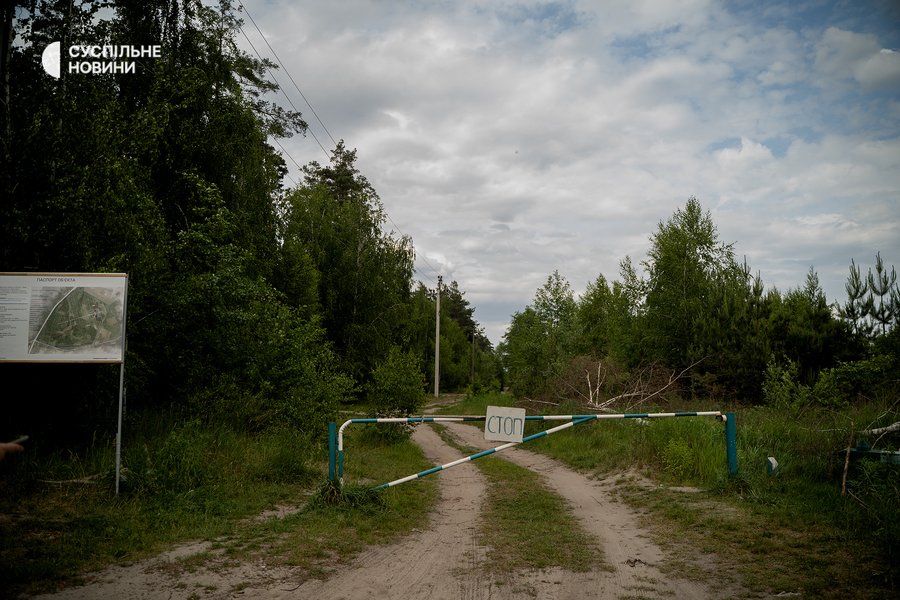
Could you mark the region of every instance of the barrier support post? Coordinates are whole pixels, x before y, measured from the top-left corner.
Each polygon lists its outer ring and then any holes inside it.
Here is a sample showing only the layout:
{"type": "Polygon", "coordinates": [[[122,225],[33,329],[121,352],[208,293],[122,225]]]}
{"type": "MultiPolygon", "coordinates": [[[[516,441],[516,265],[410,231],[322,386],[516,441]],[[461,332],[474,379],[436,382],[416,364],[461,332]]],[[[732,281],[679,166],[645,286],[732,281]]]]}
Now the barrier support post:
{"type": "Polygon", "coordinates": [[[726,449],[729,474],[733,476],[737,475],[737,457],[736,434],[736,417],[734,412],[728,412],[726,415],[726,449]]]}
{"type": "Polygon", "coordinates": [[[328,427],[328,456],[329,460],[328,475],[328,480],[331,482],[335,481],[336,477],[336,457],[337,435],[337,427],[335,422],[329,422],[328,427]]]}

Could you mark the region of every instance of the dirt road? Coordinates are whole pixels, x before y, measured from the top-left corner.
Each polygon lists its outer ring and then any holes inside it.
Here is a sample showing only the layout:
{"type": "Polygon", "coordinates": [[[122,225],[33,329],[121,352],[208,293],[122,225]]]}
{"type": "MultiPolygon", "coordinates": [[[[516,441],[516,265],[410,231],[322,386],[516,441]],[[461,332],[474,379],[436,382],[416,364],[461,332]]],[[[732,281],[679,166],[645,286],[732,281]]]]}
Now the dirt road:
{"type": "MultiPolygon", "coordinates": [[[[309,580],[299,584],[301,574],[292,569],[230,560],[205,559],[194,572],[165,568],[176,559],[208,551],[208,543],[185,546],[165,555],[127,567],[114,567],[95,575],[91,583],[43,598],[105,600],[258,598],[264,600],[328,600],[373,598],[403,600],[551,598],[562,599],[677,598],[716,598],[729,596],[723,591],[710,590],[701,584],[664,575],[659,568],[663,554],[640,527],[632,510],[610,497],[609,483],[591,480],[543,456],[516,447],[496,455],[539,472],[551,488],[568,500],[580,525],[599,540],[612,571],[600,569],[585,573],[575,573],[560,569],[510,573],[502,577],[488,574],[484,568],[485,550],[477,545],[476,530],[486,483],[473,463],[439,472],[441,496],[428,530],[415,532],[397,544],[370,548],[325,580],[309,580]]],[[[428,426],[418,426],[413,436],[431,462],[443,464],[462,456],[445,442],[428,426]]],[[[453,424],[448,429],[466,445],[482,448],[488,447],[479,428],[453,424]]]]}

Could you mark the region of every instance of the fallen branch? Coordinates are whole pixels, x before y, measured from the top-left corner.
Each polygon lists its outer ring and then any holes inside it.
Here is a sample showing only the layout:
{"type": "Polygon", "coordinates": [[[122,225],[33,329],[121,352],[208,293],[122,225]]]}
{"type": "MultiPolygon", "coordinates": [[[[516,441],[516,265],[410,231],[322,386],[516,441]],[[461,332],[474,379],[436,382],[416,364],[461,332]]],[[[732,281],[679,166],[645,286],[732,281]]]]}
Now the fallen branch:
{"type": "Polygon", "coordinates": [[[97,484],[101,474],[100,473],[80,478],[64,480],[55,480],[39,479],[38,481],[42,483],[61,485],[66,484],[97,484]]]}
{"type": "Polygon", "coordinates": [[[527,397],[523,397],[524,400],[531,402],[537,403],[546,404],[554,406],[559,406],[559,403],[551,402],[547,401],[537,400],[527,397]]]}
{"type": "MultiPolygon", "coordinates": [[[[640,404],[645,402],[651,398],[660,394],[677,382],[680,379],[690,370],[702,362],[703,358],[701,358],[684,369],[676,375],[674,373],[669,377],[669,381],[662,387],[658,389],[654,392],[640,399],[637,404],[640,404]]],[[[611,400],[606,403],[607,405],[611,400]]],[[[631,406],[627,408],[631,409],[631,406]]]]}
{"type": "Polygon", "coordinates": [[[877,428],[873,428],[861,431],[860,432],[861,435],[882,435],[886,433],[896,432],[900,431],[900,421],[898,421],[889,426],[877,428]]]}

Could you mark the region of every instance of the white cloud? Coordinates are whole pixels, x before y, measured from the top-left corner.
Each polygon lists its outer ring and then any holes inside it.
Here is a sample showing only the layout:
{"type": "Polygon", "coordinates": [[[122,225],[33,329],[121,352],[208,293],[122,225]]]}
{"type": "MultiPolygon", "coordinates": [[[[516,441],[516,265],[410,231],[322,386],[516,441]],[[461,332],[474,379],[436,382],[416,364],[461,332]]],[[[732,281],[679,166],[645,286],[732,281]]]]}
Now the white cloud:
{"type": "Polygon", "coordinates": [[[823,34],[816,50],[815,67],[823,75],[829,79],[840,79],[851,78],[857,64],[874,54],[880,49],[876,36],[868,34],[861,34],[830,27],[823,34]]]}
{"type": "Polygon", "coordinates": [[[742,137],[740,148],[725,148],[716,152],[715,155],[718,162],[723,168],[730,169],[735,169],[746,168],[747,165],[756,165],[771,161],[773,158],[771,151],[763,144],[742,137]]]}
{"type": "Polygon", "coordinates": [[[835,28],[828,28],[824,33],[817,47],[815,66],[822,79],[820,83],[824,86],[840,81],[852,80],[868,88],[895,89],[900,85],[900,53],[880,46],[877,36],[847,31],[835,28]]]}
{"type": "Polygon", "coordinates": [[[878,53],[867,57],[856,66],[854,74],[857,80],[865,86],[876,88],[896,89],[900,82],[900,53],[889,49],[881,49],[878,53]]]}
{"type": "MultiPolygon", "coordinates": [[[[510,2],[410,3],[357,1],[340,3],[292,2],[246,4],[333,135],[358,150],[358,167],[376,188],[394,222],[414,239],[422,276],[434,278],[433,266],[458,281],[497,342],[503,319],[532,300],[534,291],[556,267],[580,290],[600,273],[613,280],[626,253],[641,261],[655,227],[694,194],[711,210],[723,240],[737,242],[736,250],[770,283],[785,287],[801,284],[810,264],[815,264],[830,297],[841,292],[849,258],[879,251],[900,265],[900,56],[875,32],[827,22],[796,25],[791,3],[763,11],[768,27],[752,13],[734,14],[717,2],[697,1],[688,6],[662,1],[580,2],[510,2]]],[[[323,153],[310,138],[296,138],[283,142],[297,162],[323,161],[323,153]]],[[[302,111],[320,139],[327,140],[308,110],[302,111]]]]}

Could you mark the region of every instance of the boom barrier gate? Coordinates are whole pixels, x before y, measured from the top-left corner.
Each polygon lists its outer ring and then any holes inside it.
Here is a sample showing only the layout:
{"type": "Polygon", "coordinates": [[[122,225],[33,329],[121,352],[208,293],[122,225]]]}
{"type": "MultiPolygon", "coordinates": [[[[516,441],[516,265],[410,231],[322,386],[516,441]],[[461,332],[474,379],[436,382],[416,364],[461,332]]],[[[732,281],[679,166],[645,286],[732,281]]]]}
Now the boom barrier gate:
{"type": "MultiPolygon", "coordinates": [[[[560,421],[564,420],[569,422],[523,438],[521,442],[511,442],[486,450],[471,455],[443,465],[437,465],[424,471],[377,486],[373,489],[380,490],[395,486],[446,469],[549,435],[576,425],[596,420],[621,419],[651,419],[671,417],[686,417],[711,416],[725,421],[726,459],[730,475],[737,475],[736,424],[735,412],[723,413],[719,411],[695,412],[568,415],[537,415],[525,416],[525,420],[534,421],[560,421]]],[[[456,422],[470,422],[485,421],[486,416],[423,416],[400,418],[363,418],[346,420],[338,430],[336,423],[329,423],[329,481],[337,481],[343,487],[344,463],[343,432],[351,424],[456,422]]]]}

